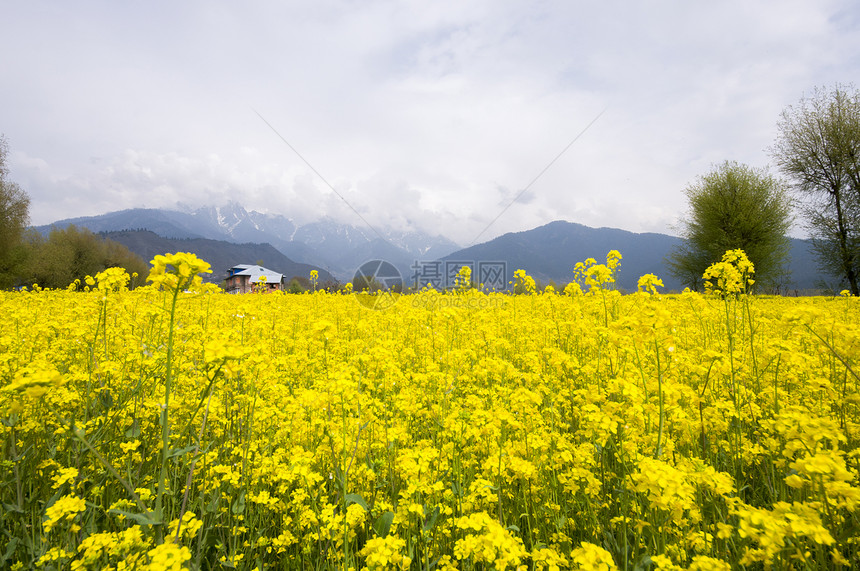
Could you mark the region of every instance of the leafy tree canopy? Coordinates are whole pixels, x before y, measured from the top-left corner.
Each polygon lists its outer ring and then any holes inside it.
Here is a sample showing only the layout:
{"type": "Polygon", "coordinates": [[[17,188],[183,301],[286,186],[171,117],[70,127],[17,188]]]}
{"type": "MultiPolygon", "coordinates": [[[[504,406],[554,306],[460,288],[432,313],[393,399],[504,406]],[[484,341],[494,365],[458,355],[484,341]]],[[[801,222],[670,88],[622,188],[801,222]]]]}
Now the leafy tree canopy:
{"type": "Polygon", "coordinates": [[[64,288],[76,280],[83,280],[88,275],[92,276],[110,267],[123,267],[131,274],[137,273],[138,277],[132,279],[132,286],[142,284],[148,274],[148,266],[140,257],[134,254],[121,244],[98,236],[86,229],[71,225],[63,229],[53,228],[46,239],[34,233],[29,236],[29,261],[25,284],[35,283],[44,288],[64,288]]]}
{"type": "Polygon", "coordinates": [[[764,169],[757,169],[731,161],[725,161],[684,190],[690,209],[681,224],[681,235],[684,240],[683,245],[671,253],[668,262],[670,273],[697,290],[702,286],[702,276],[707,267],[718,261],[727,250],[743,249],[756,269],[756,283],[761,287],[779,287],[785,279],[785,266],[790,244],[787,234],[792,221],[790,196],[782,184],[764,169]]]}
{"type": "Polygon", "coordinates": [[[4,136],[0,135],[0,289],[9,287],[14,284],[15,278],[25,260],[26,254],[22,244],[22,236],[29,222],[29,198],[25,191],[17,184],[10,180],[7,160],[8,154],[8,144],[4,136]]]}

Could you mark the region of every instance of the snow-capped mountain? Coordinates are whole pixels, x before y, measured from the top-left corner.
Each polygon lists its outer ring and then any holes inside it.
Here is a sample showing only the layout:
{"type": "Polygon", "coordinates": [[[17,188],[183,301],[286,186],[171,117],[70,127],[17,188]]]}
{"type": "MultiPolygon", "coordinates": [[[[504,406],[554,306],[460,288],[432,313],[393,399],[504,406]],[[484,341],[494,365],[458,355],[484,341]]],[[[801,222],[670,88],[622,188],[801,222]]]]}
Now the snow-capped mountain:
{"type": "Polygon", "coordinates": [[[363,263],[371,259],[386,259],[399,268],[405,275],[416,260],[430,260],[439,258],[458,250],[458,245],[442,236],[434,236],[421,232],[407,232],[357,227],[327,219],[301,225],[284,216],[247,210],[235,201],[222,206],[208,206],[194,209],[180,206],[178,210],[156,209],[131,209],[95,216],[62,220],[38,229],[46,234],[52,226],[63,227],[73,224],[97,232],[146,229],[166,238],[204,238],[239,243],[269,243],[289,258],[296,261],[316,265],[326,269],[342,281],[351,280],[356,269],[363,263]]]}
{"type": "Polygon", "coordinates": [[[292,240],[297,228],[296,224],[290,219],[280,215],[269,214],[246,210],[237,203],[233,202],[223,206],[210,206],[199,208],[190,212],[193,217],[218,227],[225,234],[239,241],[258,241],[262,238],[269,242],[273,237],[280,241],[288,242],[292,240]]]}

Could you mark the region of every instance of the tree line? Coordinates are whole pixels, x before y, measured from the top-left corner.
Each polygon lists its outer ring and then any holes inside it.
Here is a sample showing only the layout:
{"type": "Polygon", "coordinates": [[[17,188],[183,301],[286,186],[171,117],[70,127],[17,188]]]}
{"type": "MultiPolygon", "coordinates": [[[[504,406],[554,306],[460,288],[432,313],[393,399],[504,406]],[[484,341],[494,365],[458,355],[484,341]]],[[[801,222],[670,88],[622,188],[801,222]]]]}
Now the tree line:
{"type": "Polygon", "coordinates": [[[73,226],[52,229],[46,237],[29,227],[29,195],[9,177],[8,156],[8,141],[0,135],[0,289],[23,286],[31,287],[35,284],[43,288],[65,288],[78,279],[82,283],[87,275],[93,276],[108,267],[123,267],[130,273],[139,275],[132,285],[143,283],[148,273],[148,265],[140,258],[123,245],[96,235],[86,229],[73,226]]]}
{"type": "Polygon", "coordinates": [[[822,275],[835,280],[836,289],[846,289],[856,296],[860,279],[860,93],[854,87],[838,85],[828,88],[819,88],[784,110],[778,119],[776,140],[768,151],[785,180],[777,179],[765,168],[758,169],[731,161],[724,162],[689,185],[684,191],[688,201],[688,212],[679,225],[683,244],[669,255],[668,264],[673,275],[695,290],[702,286],[702,274],[709,265],[718,261],[726,250],[743,248],[754,265],[757,290],[777,290],[786,285],[789,244],[788,232],[798,213],[810,238],[822,275]]]}

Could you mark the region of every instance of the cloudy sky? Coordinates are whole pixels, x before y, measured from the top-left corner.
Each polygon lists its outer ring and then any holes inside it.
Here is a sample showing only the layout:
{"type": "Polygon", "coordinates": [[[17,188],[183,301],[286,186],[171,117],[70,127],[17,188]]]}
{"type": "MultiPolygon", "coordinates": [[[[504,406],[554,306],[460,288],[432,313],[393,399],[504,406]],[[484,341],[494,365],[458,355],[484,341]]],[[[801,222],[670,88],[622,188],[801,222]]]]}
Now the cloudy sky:
{"type": "Polygon", "coordinates": [[[670,233],[685,209],[683,188],[724,159],[765,168],[780,112],[816,87],[860,79],[860,7],[855,0],[603,1],[453,1],[336,0],[248,2],[172,1],[5,2],[0,50],[0,132],[9,140],[11,177],[30,194],[32,224],[135,207],[192,207],[237,201],[249,209],[282,214],[302,223],[328,216],[357,226],[415,228],[448,236],[464,245],[561,219],[588,225],[670,233]]]}

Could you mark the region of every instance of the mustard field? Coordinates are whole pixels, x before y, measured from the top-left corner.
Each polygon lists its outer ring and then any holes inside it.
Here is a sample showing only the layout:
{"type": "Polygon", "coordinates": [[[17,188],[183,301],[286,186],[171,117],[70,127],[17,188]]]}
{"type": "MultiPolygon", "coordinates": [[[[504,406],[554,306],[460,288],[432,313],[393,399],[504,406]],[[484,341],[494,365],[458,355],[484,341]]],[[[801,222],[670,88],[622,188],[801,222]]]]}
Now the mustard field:
{"type": "Polygon", "coordinates": [[[68,290],[0,292],[0,461],[0,569],[411,569],[415,570],[564,569],[855,569],[860,567],[860,390],[860,301],[850,297],[780,298],[744,294],[733,268],[747,279],[754,274],[737,257],[710,271],[712,293],[660,294],[657,276],[643,277],[641,292],[623,295],[612,289],[612,275],[624,269],[619,257],[571,268],[578,281],[561,292],[536,293],[525,272],[516,276],[523,295],[485,294],[464,285],[455,291],[404,294],[380,310],[369,309],[361,293],[257,294],[229,296],[199,282],[209,265],[186,253],[155,258],[149,286],[127,291],[128,275],[113,269],[68,290]]]}

